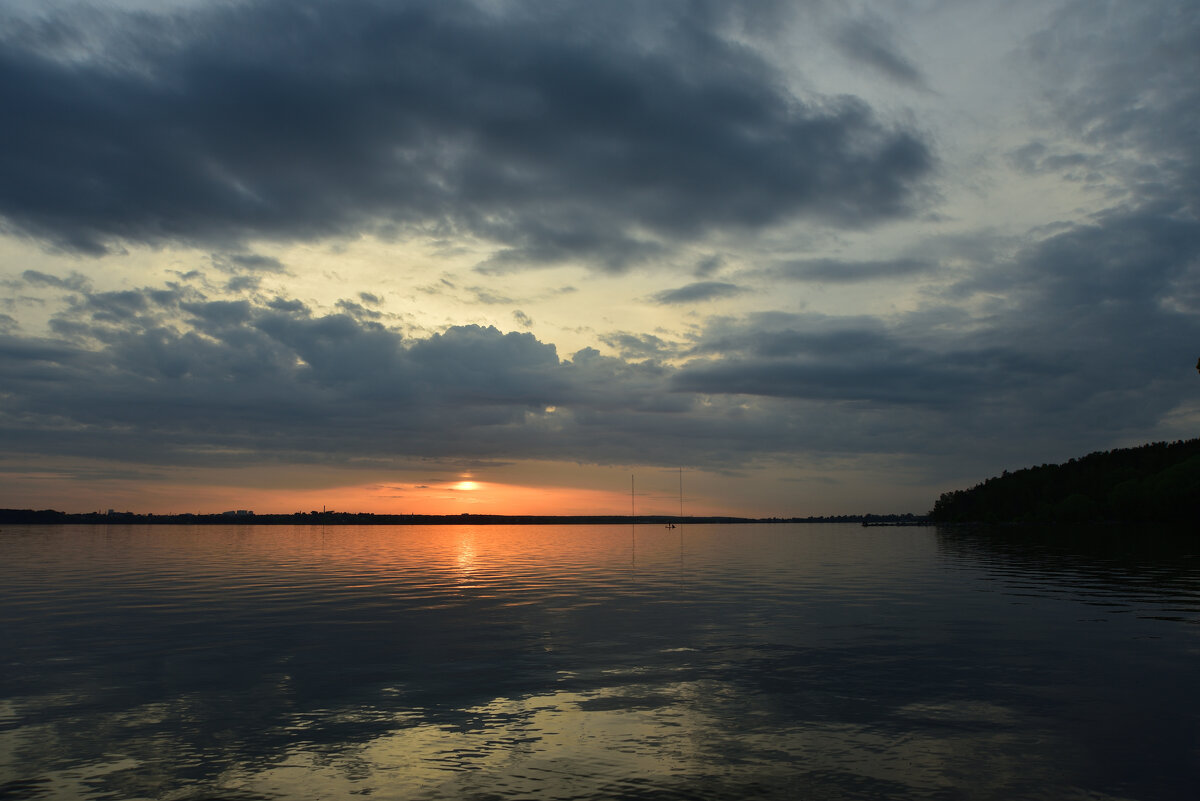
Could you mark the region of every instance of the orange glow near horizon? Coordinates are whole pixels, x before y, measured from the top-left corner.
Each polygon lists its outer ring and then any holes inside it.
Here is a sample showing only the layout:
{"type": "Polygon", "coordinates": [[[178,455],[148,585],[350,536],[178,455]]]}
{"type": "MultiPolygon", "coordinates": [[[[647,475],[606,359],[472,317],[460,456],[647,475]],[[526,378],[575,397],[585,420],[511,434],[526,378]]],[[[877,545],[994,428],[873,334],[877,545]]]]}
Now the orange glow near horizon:
{"type": "MultiPolygon", "coordinates": [[[[103,475],[107,465],[98,463],[84,479],[50,466],[21,473],[0,494],[0,508],[56,509],[67,512],[125,511],[160,514],[214,514],[234,510],[249,510],[259,514],[287,514],[325,510],[382,514],[626,515],[631,513],[629,469],[531,463],[504,466],[487,474],[477,471],[445,471],[423,476],[413,471],[393,477],[350,475],[346,471],[283,467],[266,469],[159,471],[147,467],[145,476],[103,475]]],[[[678,515],[677,476],[670,470],[644,468],[638,474],[636,512],[640,515],[678,515]]],[[[723,505],[716,490],[729,482],[697,472],[691,475],[684,513],[688,515],[744,514],[758,504],[747,503],[745,509],[723,505]]]]}
{"type": "MultiPolygon", "coordinates": [[[[630,509],[629,494],[614,491],[559,487],[528,486],[469,480],[459,480],[442,483],[417,485],[375,483],[366,485],[302,489],[261,489],[241,487],[158,484],[120,491],[112,487],[103,496],[92,499],[77,497],[69,511],[117,510],[160,514],[193,513],[211,514],[243,508],[261,514],[319,511],[368,512],[379,514],[413,514],[454,515],[464,513],[514,515],[628,515],[630,509]]],[[[671,514],[670,508],[653,509],[638,503],[638,514],[671,514]]]]}
{"type": "Polygon", "coordinates": [[[337,508],[395,514],[447,514],[562,515],[623,514],[628,504],[627,498],[616,492],[576,488],[528,486],[464,479],[445,483],[413,486],[380,484],[340,488],[335,492],[337,508]]]}

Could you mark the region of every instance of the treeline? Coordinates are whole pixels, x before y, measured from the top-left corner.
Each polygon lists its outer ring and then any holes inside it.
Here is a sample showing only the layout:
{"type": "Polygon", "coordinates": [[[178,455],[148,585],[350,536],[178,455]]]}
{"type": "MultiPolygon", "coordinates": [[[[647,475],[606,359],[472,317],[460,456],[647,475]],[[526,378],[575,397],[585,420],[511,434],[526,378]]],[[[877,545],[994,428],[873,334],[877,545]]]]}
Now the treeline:
{"type": "Polygon", "coordinates": [[[82,524],[265,525],[475,525],[573,525],[606,524],[643,525],[732,523],[852,523],[912,525],[927,522],[927,518],[909,513],[796,517],[790,518],[752,518],[725,516],[700,516],[640,515],[635,517],[615,515],[567,516],[539,515],[500,515],[467,513],[455,515],[379,514],[364,512],[314,511],[286,514],[256,514],[252,510],[214,514],[153,514],[111,511],[105,512],[70,513],[54,510],[0,509],[0,524],[82,524]]]}
{"type": "Polygon", "coordinates": [[[943,493],[929,514],[935,522],[1183,522],[1200,520],[1200,439],[1152,443],[1136,447],[1097,452],[1060,464],[1045,464],[995,476],[970,489],[943,493]]]}

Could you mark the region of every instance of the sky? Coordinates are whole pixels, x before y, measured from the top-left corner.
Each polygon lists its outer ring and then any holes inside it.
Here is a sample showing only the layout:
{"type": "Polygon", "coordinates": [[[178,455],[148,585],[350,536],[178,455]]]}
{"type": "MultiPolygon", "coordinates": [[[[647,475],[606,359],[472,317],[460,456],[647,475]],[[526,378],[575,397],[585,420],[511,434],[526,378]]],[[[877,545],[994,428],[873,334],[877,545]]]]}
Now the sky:
{"type": "Polygon", "coordinates": [[[1009,470],[1117,447],[1200,436],[1200,7],[1191,2],[823,2],[416,0],[193,0],[86,3],[7,0],[0,15],[0,507],[160,512],[343,510],[385,513],[675,514],[717,514],[795,516],[928,511],[939,494],[1009,470]]]}

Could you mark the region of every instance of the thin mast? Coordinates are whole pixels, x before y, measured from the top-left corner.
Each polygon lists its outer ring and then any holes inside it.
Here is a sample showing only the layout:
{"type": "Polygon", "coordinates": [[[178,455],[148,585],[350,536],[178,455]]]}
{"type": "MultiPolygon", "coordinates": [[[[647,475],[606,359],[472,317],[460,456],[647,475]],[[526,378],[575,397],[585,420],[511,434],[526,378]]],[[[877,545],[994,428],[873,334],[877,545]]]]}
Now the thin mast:
{"type": "Polygon", "coordinates": [[[682,480],[682,468],[680,465],[679,472],[679,484],[680,524],[682,524],[683,520],[683,503],[682,480]]]}

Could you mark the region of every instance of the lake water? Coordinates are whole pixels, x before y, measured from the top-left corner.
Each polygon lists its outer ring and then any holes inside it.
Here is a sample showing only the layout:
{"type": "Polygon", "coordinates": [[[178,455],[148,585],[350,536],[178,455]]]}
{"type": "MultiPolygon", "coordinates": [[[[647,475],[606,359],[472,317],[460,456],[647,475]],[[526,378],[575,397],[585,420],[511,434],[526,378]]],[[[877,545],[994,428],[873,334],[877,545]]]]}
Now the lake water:
{"type": "Polygon", "coordinates": [[[1200,783],[1200,541],[1107,530],[960,532],[944,529],[779,524],[683,527],[573,526],[475,527],[110,526],[6,527],[0,533],[0,798],[61,799],[519,799],[1196,799],[1200,783]]]}

